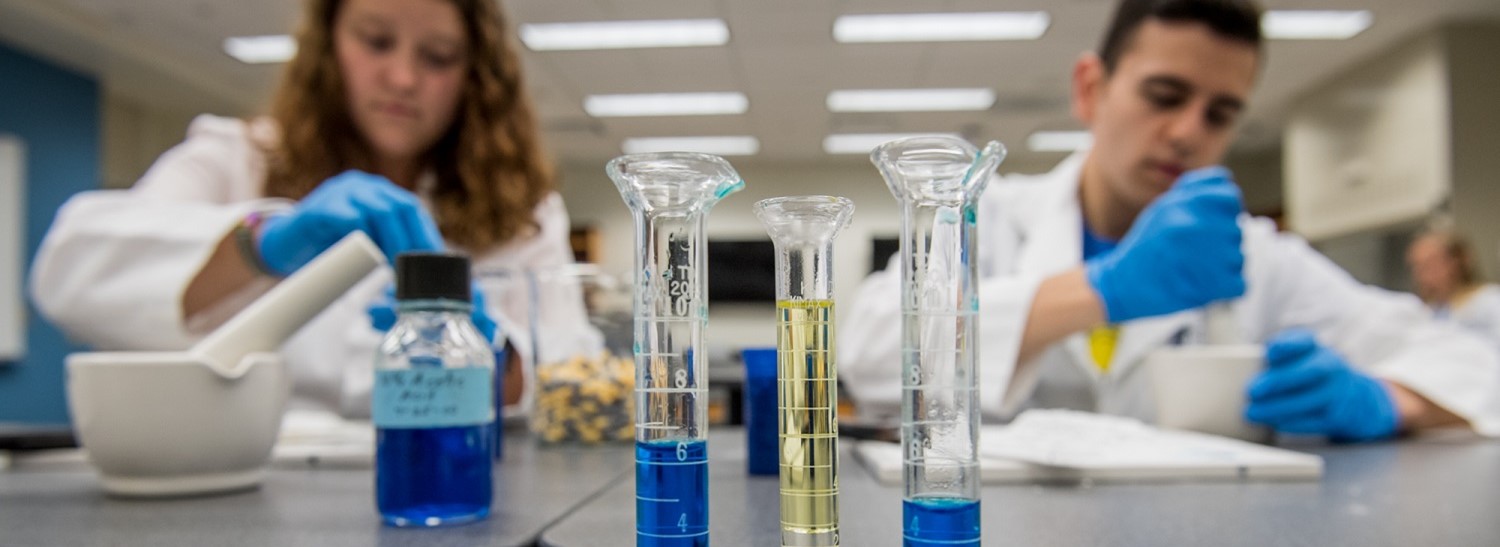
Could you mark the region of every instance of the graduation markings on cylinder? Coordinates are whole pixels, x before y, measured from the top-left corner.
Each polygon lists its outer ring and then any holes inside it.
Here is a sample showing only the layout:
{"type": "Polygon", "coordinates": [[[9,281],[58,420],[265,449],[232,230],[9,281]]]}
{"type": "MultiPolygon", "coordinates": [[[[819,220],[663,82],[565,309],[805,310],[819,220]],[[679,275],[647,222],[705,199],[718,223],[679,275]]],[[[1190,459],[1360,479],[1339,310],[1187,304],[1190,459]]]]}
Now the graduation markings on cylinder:
{"type": "MultiPolygon", "coordinates": [[[[937,370],[927,370],[931,363],[949,362],[957,364],[963,360],[967,350],[959,348],[924,349],[915,347],[902,347],[904,369],[903,391],[910,394],[919,407],[929,397],[967,397],[977,390],[977,386],[955,383],[956,378],[936,378],[929,376],[937,370]]],[[[921,456],[924,448],[919,439],[929,435],[919,435],[919,429],[924,434],[933,429],[948,429],[967,425],[967,418],[958,416],[948,419],[915,419],[910,415],[904,415],[901,424],[906,463],[920,467],[934,465],[921,456]]],[[[943,332],[951,329],[953,333],[966,332],[965,323],[974,319],[974,308],[962,309],[918,309],[918,299],[911,299],[904,314],[906,322],[916,322],[918,332],[925,331],[930,321],[952,322],[951,326],[941,325],[943,332]]],[[[943,336],[944,342],[953,343],[952,336],[943,336]]],[[[907,293],[917,292],[913,286],[907,293]]],[[[931,302],[928,298],[920,302],[931,302]]]]}
{"type": "Polygon", "coordinates": [[[666,316],[655,316],[655,307],[648,310],[653,316],[639,318],[639,320],[649,321],[700,320],[693,312],[696,305],[697,288],[690,266],[679,265],[663,270],[659,281],[649,268],[642,272],[642,282],[638,288],[638,301],[642,303],[651,302],[668,302],[667,312],[671,314],[666,316]]]}

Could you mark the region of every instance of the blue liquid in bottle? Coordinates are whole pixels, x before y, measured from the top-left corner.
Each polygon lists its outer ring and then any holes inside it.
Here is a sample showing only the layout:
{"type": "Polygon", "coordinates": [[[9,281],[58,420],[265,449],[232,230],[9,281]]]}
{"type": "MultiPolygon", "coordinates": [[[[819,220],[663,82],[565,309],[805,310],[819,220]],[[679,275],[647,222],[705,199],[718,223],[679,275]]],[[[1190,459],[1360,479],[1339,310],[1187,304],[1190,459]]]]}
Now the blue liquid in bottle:
{"type": "Polygon", "coordinates": [[[903,530],[905,547],[927,547],[978,546],[980,542],[980,505],[978,501],[958,498],[919,498],[903,500],[903,530]]]}
{"type": "Polygon", "coordinates": [[[377,428],[377,459],[381,464],[376,467],[376,496],[378,508],[384,522],[397,526],[434,526],[460,524],[480,520],[489,515],[492,496],[492,480],[494,423],[472,426],[417,429],[377,428]]]}
{"type": "Polygon", "coordinates": [[[693,440],[659,440],[636,443],[636,493],[637,547],[707,547],[709,543],[708,516],[708,470],[706,442],[693,440]]]}

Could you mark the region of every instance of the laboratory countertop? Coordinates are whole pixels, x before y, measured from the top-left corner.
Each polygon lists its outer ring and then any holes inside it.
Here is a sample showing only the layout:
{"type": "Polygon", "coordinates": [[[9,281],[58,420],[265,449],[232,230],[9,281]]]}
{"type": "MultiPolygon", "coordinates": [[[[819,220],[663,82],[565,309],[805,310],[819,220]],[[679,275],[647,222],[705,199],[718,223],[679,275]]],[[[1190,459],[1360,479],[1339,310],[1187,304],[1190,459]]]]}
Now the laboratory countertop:
{"type": "MultiPolygon", "coordinates": [[[[276,545],[281,546],[526,546],[538,541],[549,547],[619,547],[633,544],[634,483],[631,477],[632,454],[629,445],[583,448],[539,446],[522,434],[507,434],[507,460],[497,468],[495,513],[487,520],[471,525],[429,530],[394,529],[380,525],[374,510],[372,476],[369,468],[299,468],[277,465],[259,489],[227,495],[159,500],[131,500],[106,496],[88,467],[44,466],[30,470],[24,462],[0,473],[0,546],[62,545],[83,547],[109,545],[198,546],[276,545]]],[[[1500,442],[1463,437],[1422,438],[1371,445],[1301,445],[1293,447],[1325,456],[1325,476],[1317,482],[1066,483],[986,486],[983,490],[984,545],[1110,545],[1114,546],[1237,545],[1500,545],[1500,487],[1500,442]]],[[[746,475],[743,429],[715,428],[710,441],[711,538],[714,544],[747,547],[778,546],[778,479],[746,475]]],[[[851,456],[847,439],[842,450],[840,484],[843,546],[876,547],[900,545],[900,486],[881,484],[851,456]]]]}
{"type": "MultiPolygon", "coordinates": [[[[982,506],[983,546],[1098,545],[1123,546],[1427,545],[1500,546],[1500,442],[1463,436],[1421,438],[1369,445],[1300,444],[1291,448],[1322,455],[1326,464],[1321,481],[1287,482],[1072,483],[984,486],[982,506]]],[[[741,547],[779,546],[777,477],[750,477],[745,472],[743,430],[722,428],[710,437],[710,536],[713,544],[741,547]]],[[[847,440],[841,450],[840,501],[842,546],[878,547],[900,546],[901,487],[879,483],[851,454],[847,440]]],[[[542,533],[541,545],[549,547],[614,547],[633,544],[634,481],[627,478],[579,508],[542,533]]]]}
{"type": "Polygon", "coordinates": [[[348,468],[274,466],[259,489],[223,495],[168,499],[138,500],[105,496],[92,469],[80,464],[65,467],[54,465],[28,470],[24,462],[0,473],[0,546],[68,546],[73,547],[143,545],[163,547],[266,546],[372,547],[531,546],[546,527],[613,485],[626,479],[633,468],[633,450],[628,443],[595,448],[543,446],[519,432],[506,435],[505,460],[496,468],[494,509],[489,519],[473,524],[437,529],[399,529],[382,526],[374,506],[372,470],[368,466],[348,468]]]}

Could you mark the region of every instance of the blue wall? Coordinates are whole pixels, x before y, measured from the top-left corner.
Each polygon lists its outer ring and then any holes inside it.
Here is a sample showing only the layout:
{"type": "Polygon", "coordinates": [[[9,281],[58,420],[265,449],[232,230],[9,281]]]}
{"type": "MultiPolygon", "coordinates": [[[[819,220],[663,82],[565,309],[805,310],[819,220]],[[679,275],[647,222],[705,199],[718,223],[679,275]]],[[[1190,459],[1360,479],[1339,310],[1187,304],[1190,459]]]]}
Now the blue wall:
{"type": "MultiPolygon", "coordinates": [[[[58,207],[74,193],[100,187],[100,111],[99,86],[93,78],[57,66],[0,43],[0,131],[19,136],[26,145],[26,270],[58,207]]],[[[64,356],[80,348],[70,344],[60,332],[42,319],[31,306],[27,328],[27,352],[22,362],[0,365],[0,421],[62,423],[68,420],[64,391],[64,356]]]]}

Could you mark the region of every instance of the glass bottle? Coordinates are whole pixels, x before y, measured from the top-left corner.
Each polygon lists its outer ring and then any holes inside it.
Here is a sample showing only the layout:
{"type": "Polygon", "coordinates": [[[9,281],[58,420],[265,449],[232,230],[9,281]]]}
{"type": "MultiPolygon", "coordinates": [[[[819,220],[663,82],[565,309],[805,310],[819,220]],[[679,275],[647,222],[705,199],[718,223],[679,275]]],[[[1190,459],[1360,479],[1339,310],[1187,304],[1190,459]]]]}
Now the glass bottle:
{"type": "Polygon", "coordinates": [[[469,262],[466,256],[443,253],[409,253],[398,256],[396,263],[397,320],[378,349],[372,398],[372,420],[376,428],[376,504],[384,522],[396,526],[437,526],[466,523],[485,518],[490,512],[493,494],[492,477],[495,410],[494,395],[495,360],[490,344],[471,321],[469,262]]]}

